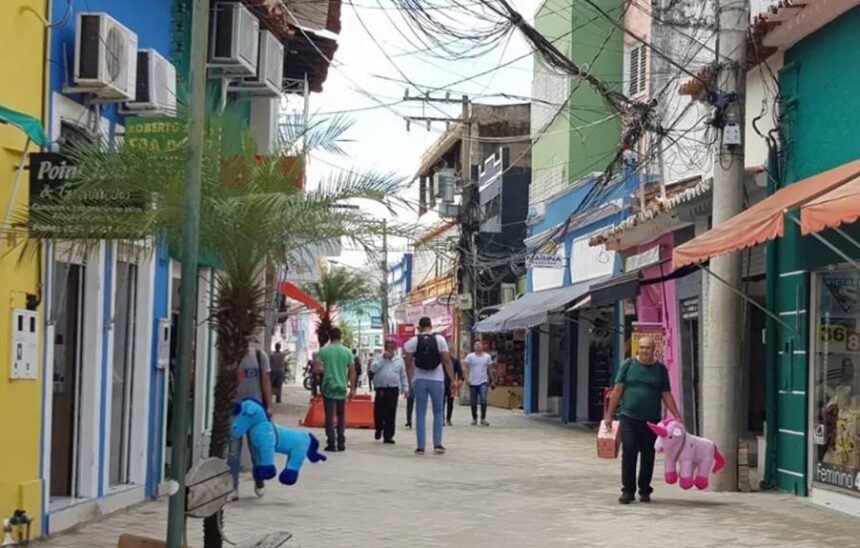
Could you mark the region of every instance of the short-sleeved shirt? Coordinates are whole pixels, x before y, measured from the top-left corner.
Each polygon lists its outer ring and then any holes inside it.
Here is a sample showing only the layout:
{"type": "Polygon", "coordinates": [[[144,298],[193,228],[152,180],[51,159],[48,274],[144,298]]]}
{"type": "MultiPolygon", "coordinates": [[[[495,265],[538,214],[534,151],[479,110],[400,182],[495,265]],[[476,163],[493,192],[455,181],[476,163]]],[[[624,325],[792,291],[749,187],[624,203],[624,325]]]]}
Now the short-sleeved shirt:
{"type": "Polygon", "coordinates": [[[671,390],[670,385],[668,371],[665,365],[659,362],[649,365],[642,364],[634,357],[624,362],[616,378],[616,383],[624,383],[620,414],[628,418],[641,421],[660,422],[662,414],[662,394],[671,390]]]}
{"type": "Polygon", "coordinates": [[[330,399],[345,399],[348,391],[348,379],[349,367],[353,362],[353,355],[351,351],[340,343],[330,343],[320,350],[317,356],[317,360],[323,364],[324,370],[322,389],[323,396],[330,399]]]}
{"type": "Polygon", "coordinates": [[[489,378],[488,371],[492,361],[492,355],[484,353],[479,356],[475,353],[471,353],[466,356],[465,360],[469,366],[470,385],[474,386],[478,386],[489,383],[489,378]]]}
{"type": "MultiPolygon", "coordinates": [[[[424,370],[414,366],[413,381],[420,379],[445,382],[445,372],[441,362],[437,367],[431,370],[424,370]]],[[[404,345],[403,349],[405,353],[414,355],[417,349],[418,337],[416,336],[407,341],[404,345]]],[[[442,335],[436,334],[437,347],[440,355],[444,352],[448,352],[449,348],[446,340],[442,335]]]]}
{"type": "Polygon", "coordinates": [[[286,354],[283,352],[275,352],[270,356],[271,370],[274,372],[281,372],[285,370],[285,362],[286,354]]]}
{"type": "MultiPolygon", "coordinates": [[[[452,364],[453,368],[454,376],[457,380],[463,380],[464,378],[463,370],[459,359],[455,357],[452,357],[452,364]]],[[[443,372],[445,376],[445,380],[446,386],[451,383],[451,379],[448,376],[447,371],[443,366],[443,372]]]]}
{"type": "Polygon", "coordinates": [[[239,364],[237,372],[238,378],[238,384],[235,397],[233,402],[239,402],[246,398],[253,398],[263,403],[262,384],[262,374],[271,372],[269,359],[266,353],[258,350],[249,350],[242,359],[239,364]]]}

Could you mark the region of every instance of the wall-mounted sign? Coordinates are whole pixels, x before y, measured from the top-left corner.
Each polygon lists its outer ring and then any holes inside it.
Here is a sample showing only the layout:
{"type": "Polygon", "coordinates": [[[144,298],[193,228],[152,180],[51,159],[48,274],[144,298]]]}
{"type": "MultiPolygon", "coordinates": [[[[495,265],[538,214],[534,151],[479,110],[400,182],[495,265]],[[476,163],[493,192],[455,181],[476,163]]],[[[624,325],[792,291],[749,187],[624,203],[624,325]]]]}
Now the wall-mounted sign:
{"type": "Polygon", "coordinates": [[[527,268],[542,268],[563,269],[565,266],[565,258],[563,254],[550,254],[538,253],[526,258],[527,268]]]}
{"type": "MultiPolygon", "coordinates": [[[[30,209],[32,213],[29,226],[31,235],[42,237],[54,237],[68,239],[92,236],[92,228],[104,230],[110,228],[95,219],[106,221],[105,215],[113,216],[123,212],[139,212],[146,208],[146,199],[138,193],[112,189],[108,190],[96,189],[82,193],[72,194],[81,182],[76,180],[78,169],[72,159],[62,154],[47,152],[31,154],[29,158],[30,166],[30,209]]],[[[111,237],[121,237],[120,227],[110,227],[111,237]]]]}
{"type": "Polygon", "coordinates": [[[832,486],[848,490],[856,493],[860,491],[860,470],[822,462],[817,462],[814,479],[819,482],[832,486]]]}
{"type": "Polygon", "coordinates": [[[397,325],[397,334],[399,338],[410,338],[416,334],[415,325],[410,323],[402,323],[397,325]]]}
{"type": "Polygon", "coordinates": [[[383,325],[382,317],[380,316],[371,316],[370,321],[370,328],[373,329],[382,329],[383,325]]]}

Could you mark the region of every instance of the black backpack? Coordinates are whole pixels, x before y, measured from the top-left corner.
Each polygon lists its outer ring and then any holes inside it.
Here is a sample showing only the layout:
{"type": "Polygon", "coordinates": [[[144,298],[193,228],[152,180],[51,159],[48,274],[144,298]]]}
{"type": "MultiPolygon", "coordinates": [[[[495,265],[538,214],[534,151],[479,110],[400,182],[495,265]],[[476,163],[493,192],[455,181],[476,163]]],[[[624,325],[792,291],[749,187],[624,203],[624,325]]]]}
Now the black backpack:
{"type": "Polygon", "coordinates": [[[415,355],[415,366],[420,369],[425,370],[434,370],[439,366],[441,359],[441,355],[439,351],[436,335],[430,334],[423,334],[418,336],[417,345],[415,355]]]}

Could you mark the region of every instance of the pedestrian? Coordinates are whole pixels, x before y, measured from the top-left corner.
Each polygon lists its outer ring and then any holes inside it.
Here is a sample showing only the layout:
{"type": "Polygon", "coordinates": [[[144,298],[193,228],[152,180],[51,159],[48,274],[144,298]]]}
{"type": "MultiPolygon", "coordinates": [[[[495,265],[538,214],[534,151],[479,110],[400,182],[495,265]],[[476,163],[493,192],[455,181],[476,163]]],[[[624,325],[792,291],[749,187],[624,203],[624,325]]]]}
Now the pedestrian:
{"type": "Polygon", "coordinates": [[[480,402],[480,425],[489,427],[489,423],[486,419],[488,393],[489,387],[493,382],[491,369],[492,361],[492,356],[484,351],[483,342],[479,340],[474,343],[473,352],[467,355],[464,361],[465,363],[464,374],[470,389],[470,401],[472,417],[472,425],[478,425],[478,406],[480,402]]]}
{"type": "Polygon", "coordinates": [[[346,423],[345,408],[345,400],[353,398],[355,394],[357,379],[352,352],[341,343],[341,331],[337,328],[333,328],[330,333],[330,342],[317,353],[316,361],[317,369],[323,376],[321,391],[324,400],[325,425],[327,440],[326,451],[345,451],[345,427],[346,423]],[[335,418],[337,419],[335,435],[335,418]]]}
{"type": "Polygon", "coordinates": [[[371,366],[378,357],[377,355],[376,358],[369,358],[367,364],[368,389],[372,392],[374,391],[374,374],[372,370],[371,371],[371,366]]]}
{"type": "Polygon", "coordinates": [[[394,444],[395,425],[398,400],[401,392],[408,395],[409,388],[404,361],[398,356],[396,343],[391,339],[384,342],[384,353],[373,361],[368,370],[369,374],[373,374],[375,381],[374,420],[375,424],[375,440],[382,438],[386,444],[394,444]]]}
{"type": "Polygon", "coordinates": [[[445,380],[446,408],[446,424],[452,427],[452,416],[455,400],[455,394],[459,394],[460,389],[464,378],[463,371],[459,358],[453,357],[452,362],[455,380],[453,386],[451,380],[446,371],[445,380]]]}
{"type": "Polygon", "coordinates": [[[425,452],[427,400],[431,399],[433,412],[433,433],[434,453],[443,455],[446,450],[442,443],[443,417],[444,408],[445,372],[453,379],[453,366],[447,342],[443,336],[432,333],[432,324],[429,317],[422,317],[419,321],[419,334],[405,342],[404,348],[407,376],[415,396],[416,414],[416,428],[417,446],[415,453],[422,456],[425,452]]]}
{"type": "Polygon", "coordinates": [[[636,475],[637,459],[640,455],[638,484],[640,502],[651,502],[651,481],[654,467],[656,434],[649,429],[646,422],[658,423],[662,417],[661,403],[665,405],[666,409],[680,421],[680,415],[671,391],[667,367],[655,358],[656,345],[653,337],[644,336],[639,339],[637,357],[626,360],[619,370],[604,418],[604,427],[610,427],[615,410],[620,402],[620,413],[622,448],[622,494],[618,501],[622,504],[628,504],[635,500],[637,481],[636,475]]]}
{"type": "Polygon", "coordinates": [[[276,403],[282,403],[282,387],[286,378],[286,368],[285,364],[286,358],[286,354],[281,349],[282,347],[280,343],[276,343],[275,348],[275,352],[270,356],[272,390],[276,403]]]}
{"type": "Polygon", "coordinates": [[[316,362],[318,354],[318,352],[314,352],[308,363],[309,372],[311,383],[312,398],[316,397],[320,392],[323,380],[323,375],[317,372],[316,362]]]}
{"type": "MultiPolygon", "coordinates": [[[[238,382],[233,402],[237,404],[247,398],[252,398],[262,403],[270,418],[272,414],[272,385],[269,359],[265,352],[259,349],[255,335],[248,335],[245,342],[245,352],[237,367],[238,382]]],[[[243,438],[231,438],[228,445],[228,455],[227,459],[233,481],[233,492],[231,496],[231,500],[237,500],[239,496],[238,490],[243,438]]],[[[255,494],[259,497],[263,497],[265,490],[264,482],[255,479],[255,494]]],[[[252,461],[255,462],[255,455],[249,438],[248,446],[252,461]]]]}
{"type": "Polygon", "coordinates": [[[353,356],[353,360],[356,373],[356,378],[358,381],[357,387],[361,385],[361,381],[362,365],[360,359],[358,355],[358,349],[352,349],[353,356]]]}

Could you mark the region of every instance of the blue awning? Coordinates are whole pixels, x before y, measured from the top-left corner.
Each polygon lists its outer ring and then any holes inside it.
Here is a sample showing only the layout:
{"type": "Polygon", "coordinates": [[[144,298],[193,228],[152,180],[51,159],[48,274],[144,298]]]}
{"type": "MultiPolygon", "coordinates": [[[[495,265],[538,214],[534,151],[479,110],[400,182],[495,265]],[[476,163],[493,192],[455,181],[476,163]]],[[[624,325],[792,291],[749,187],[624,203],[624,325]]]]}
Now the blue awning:
{"type": "Polygon", "coordinates": [[[591,280],[569,286],[525,294],[523,297],[505,305],[498,312],[476,324],[473,328],[475,332],[484,333],[507,332],[534,327],[547,322],[550,313],[557,310],[563,311],[567,305],[588,292],[590,286],[598,280],[591,280]]]}

